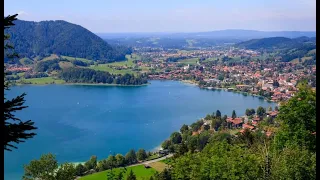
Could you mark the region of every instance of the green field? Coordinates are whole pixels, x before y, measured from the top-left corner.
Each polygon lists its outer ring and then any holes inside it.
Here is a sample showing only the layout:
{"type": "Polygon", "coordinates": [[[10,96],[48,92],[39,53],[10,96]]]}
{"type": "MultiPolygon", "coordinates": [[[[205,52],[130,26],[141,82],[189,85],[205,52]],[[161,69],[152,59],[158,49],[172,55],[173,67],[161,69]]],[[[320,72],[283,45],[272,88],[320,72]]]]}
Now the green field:
{"type": "MultiPolygon", "coordinates": [[[[133,69],[132,69],[135,65],[135,63],[133,63],[133,60],[137,59],[141,58],[140,57],[134,54],[131,56],[133,56],[132,59],[130,55],[126,55],[126,59],[128,60],[124,61],[114,62],[105,64],[91,65],[89,68],[96,70],[104,71],[108,72],[112,74],[123,74],[121,75],[128,73],[128,74],[132,74],[137,75],[137,72],[133,71],[133,69]],[[126,67],[124,66],[128,67],[128,69],[124,69],[118,70],[111,67],[122,67],[120,66],[126,67]]],[[[150,70],[146,67],[143,68],[139,68],[142,69],[144,71],[150,70]]]]}
{"type": "Polygon", "coordinates": [[[83,58],[78,58],[67,56],[61,56],[61,57],[71,61],[74,60],[78,60],[88,63],[90,63],[92,60],[87,59],[83,58]]]}
{"type": "Polygon", "coordinates": [[[35,78],[25,79],[21,79],[21,81],[16,81],[18,82],[16,83],[21,83],[22,80],[24,82],[29,83],[41,85],[54,83],[55,84],[62,84],[66,82],[64,80],[56,79],[52,78],[54,77],[44,77],[42,78],[35,78]]]}
{"type": "Polygon", "coordinates": [[[28,65],[33,64],[33,61],[31,59],[27,58],[21,58],[19,61],[20,63],[24,65],[28,65]]]}
{"type": "MultiPolygon", "coordinates": [[[[125,174],[124,175],[125,178],[131,169],[136,176],[138,180],[148,180],[156,171],[155,169],[151,168],[146,169],[143,165],[137,165],[139,166],[128,167],[126,168],[127,170],[125,174]]],[[[105,171],[104,171],[96,173],[82,177],[78,180],[103,180],[107,179],[107,172],[111,170],[107,170],[105,171]]],[[[123,168],[115,168],[114,170],[113,168],[114,173],[117,174],[119,173],[121,169],[123,170],[123,168]]]]}
{"type": "Polygon", "coordinates": [[[316,54],[316,49],[312,49],[314,50],[310,50],[307,54],[308,55],[316,54]]]}
{"type": "MultiPolygon", "coordinates": [[[[302,57],[301,59],[303,63],[305,60],[309,60],[313,58],[311,57],[302,57]]],[[[299,58],[296,58],[291,61],[293,63],[299,63],[299,58]]]]}
{"type": "Polygon", "coordinates": [[[199,62],[199,59],[197,58],[188,58],[190,59],[186,59],[178,61],[180,63],[184,64],[188,64],[193,65],[197,63],[198,60],[199,62]]]}
{"type": "Polygon", "coordinates": [[[59,65],[61,68],[67,68],[75,66],[70,62],[62,61],[61,61],[60,60],[59,65]]]}
{"type": "Polygon", "coordinates": [[[204,62],[206,62],[215,61],[219,58],[208,58],[203,61],[204,62]]]}
{"type": "Polygon", "coordinates": [[[167,158],[160,161],[161,162],[162,162],[169,165],[172,163],[172,158],[167,158]]]}
{"type": "Polygon", "coordinates": [[[100,64],[96,65],[92,65],[88,68],[96,70],[110,72],[108,73],[115,74],[122,74],[122,75],[127,73],[130,74],[136,74],[134,75],[138,74],[130,69],[127,69],[117,70],[107,66],[111,65],[109,64],[100,64]]]}
{"type": "Polygon", "coordinates": [[[46,57],[41,60],[42,61],[46,61],[55,59],[59,58],[56,54],[52,54],[48,57],[46,57]]]}

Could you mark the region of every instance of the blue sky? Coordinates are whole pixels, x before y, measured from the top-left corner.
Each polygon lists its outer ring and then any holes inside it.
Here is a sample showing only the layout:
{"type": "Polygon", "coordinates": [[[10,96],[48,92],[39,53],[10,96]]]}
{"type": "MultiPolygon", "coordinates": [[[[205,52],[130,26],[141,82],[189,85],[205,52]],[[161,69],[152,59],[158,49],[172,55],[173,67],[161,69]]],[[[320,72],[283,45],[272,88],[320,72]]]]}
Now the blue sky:
{"type": "Polygon", "coordinates": [[[4,8],[5,15],[19,13],[18,19],[34,21],[51,20],[65,20],[72,23],[78,24],[96,33],[118,32],[194,32],[218,30],[229,29],[244,29],[274,31],[288,30],[299,31],[316,31],[316,0],[13,0],[4,0],[4,8]]]}

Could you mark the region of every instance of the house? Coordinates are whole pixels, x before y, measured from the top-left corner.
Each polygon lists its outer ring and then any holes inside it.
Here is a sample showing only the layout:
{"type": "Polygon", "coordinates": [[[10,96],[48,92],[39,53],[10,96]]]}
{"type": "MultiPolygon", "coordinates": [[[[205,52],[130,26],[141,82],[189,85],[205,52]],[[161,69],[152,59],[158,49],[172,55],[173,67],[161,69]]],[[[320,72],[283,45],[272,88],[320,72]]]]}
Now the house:
{"type": "Polygon", "coordinates": [[[261,118],[257,116],[252,119],[252,124],[256,126],[261,120],[261,118]]]}
{"type": "Polygon", "coordinates": [[[252,130],[256,128],[255,127],[251,125],[247,124],[244,124],[242,125],[243,129],[248,129],[252,130]]]}
{"type": "Polygon", "coordinates": [[[270,111],[272,112],[267,112],[267,117],[271,117],[274,118],[278,115],[278,111],[270,111]]]}
{"type": "Polygon", "coordinates": [[[237,128],[242,127],[243,122],[242,119],[243,118],[234,118],[228,117],[227,120],[227,122],[231,123],[232,127],[237,128]]]}

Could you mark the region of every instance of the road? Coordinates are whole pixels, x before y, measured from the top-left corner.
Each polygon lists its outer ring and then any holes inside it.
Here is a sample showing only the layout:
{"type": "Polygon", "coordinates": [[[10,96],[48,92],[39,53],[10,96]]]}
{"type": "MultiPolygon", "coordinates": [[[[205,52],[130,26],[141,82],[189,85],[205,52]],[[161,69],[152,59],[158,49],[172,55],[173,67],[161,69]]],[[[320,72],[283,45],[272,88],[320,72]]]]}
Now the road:
{"type": "Polygon", "coordinates": [[[128,166],[127,167],[137,166],[138,165],[145,164],[149,164],[155,162],[157,162],[163,160],[167,158],[169,158],[173,156],[173,154],[169,154],[160,158],[155,159],[147,161],[146,161],[139,163],[128,166]]]}

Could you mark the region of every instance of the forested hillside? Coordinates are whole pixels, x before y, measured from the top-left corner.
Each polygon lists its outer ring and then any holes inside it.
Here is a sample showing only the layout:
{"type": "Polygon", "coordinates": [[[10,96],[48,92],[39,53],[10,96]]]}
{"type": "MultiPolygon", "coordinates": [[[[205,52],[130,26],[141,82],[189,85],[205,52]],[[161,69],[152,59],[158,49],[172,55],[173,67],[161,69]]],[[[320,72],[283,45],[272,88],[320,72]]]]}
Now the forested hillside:
{"type": "Polygon", "coordinates": [[[301,58],[306,56],[310,56],[308,52],[311,50],[316,49],[316,43],[315,38],[303,37],[296,38],[292,39],[283,37],[271,37],[273,38],[254,39],[247,41],[242,42],[235,45],[236,47],[249,49],[256,50],[271,52],[275,54],[276,56],[280,56],[282,60],[282,61],[287,62],[292,60],[296,58],[301,58]]]}
{"type": "Polygon", "coordinates": [[[131,49],[126,47],[118,46],[113,47],[96,35],[88,30],[78,25],[61,20],[53,21],[45,21],[37,22],[16,20],[14,26],[6,31],[10,36],[10,41],[14,46],[17,53],[22,57],[32,58],[36,56],[44,57],[49,54],[55,54],[89,59],[94,60],[106,60],[110,61],[124,60],[126,54],[131,54],[131,49]]]}

